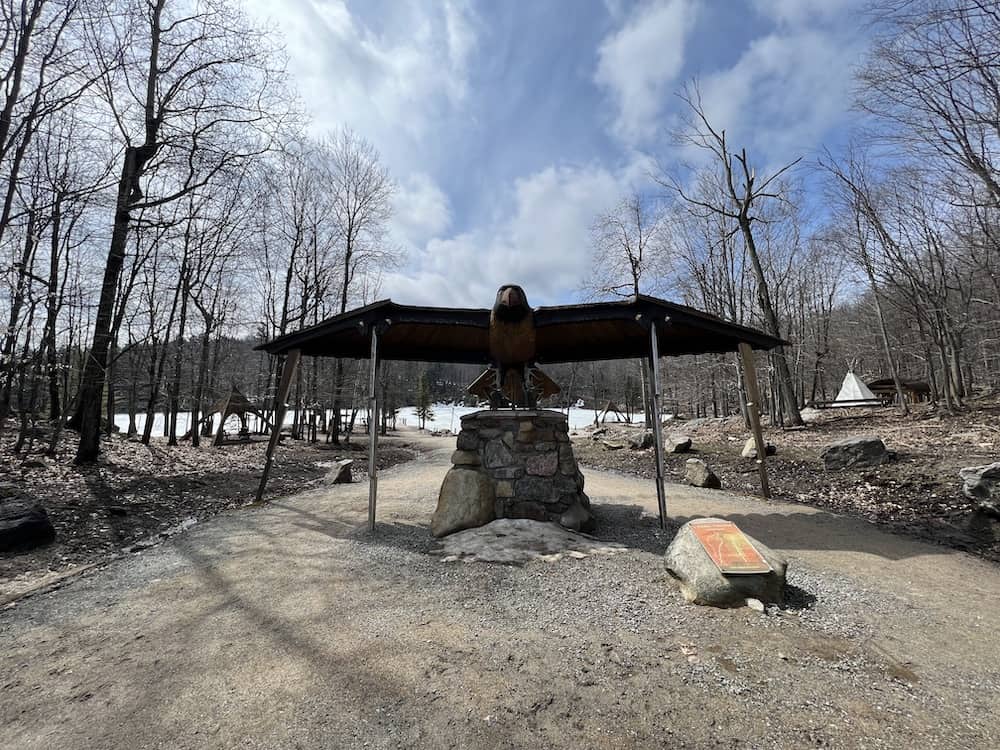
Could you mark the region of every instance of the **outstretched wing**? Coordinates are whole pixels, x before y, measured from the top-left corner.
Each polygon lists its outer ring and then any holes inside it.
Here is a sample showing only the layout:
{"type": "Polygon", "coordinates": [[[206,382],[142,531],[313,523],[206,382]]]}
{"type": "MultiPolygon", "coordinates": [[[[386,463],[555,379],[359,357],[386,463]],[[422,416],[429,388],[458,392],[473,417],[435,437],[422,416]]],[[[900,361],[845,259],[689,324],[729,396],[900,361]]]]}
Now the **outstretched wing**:
{"type": "Polygon", "coordinates": [[[621,301],[539,308],[535,309],[536,341],[536,360],[540,363],[553,363],[646,357],[650,351],[650,326],[656,326],[659,352],[662,356],[736,351],[740,342],[749,343],[753,349],[771,349],[786,342],[753,329],[731,323],[712,315],[678,304],[646,296],[640,296],[621,301]]]}
{"type": "Polygon", "coordinates": [[[378,330],[378,354],[381,359],[396,360],[489,364],[489,309],[437,308],[399,305],[388,299],[329,318],[314,326],[276,338],[257,347],[272,354],[283,354],[298,348],[303,355],[366,359],[370,356],[372,331],[378,330]]]}
{"type": "MultiPolygon", "coordinates": [[[[654,298],[641,296],[615,302],[536,308],[535,313],[537,363],[549,363],[646,357],[650,350],[650,326],[655,326],[661,356],[736,351],[741,341],[756,349],[769,349],[787,343],[756,330],[731,323],[689,307],[654,298]]],[[[372,333],[378,330],[378,354],[381,359],[465,363],[489,365],[489,309],[436,308],[398,305],[387,299],[328,319],[317,325],[264,342],[258,348],[273,354],[285,354],[297,348],[304,355],[367,359],[371,354],[372,333]]]]}

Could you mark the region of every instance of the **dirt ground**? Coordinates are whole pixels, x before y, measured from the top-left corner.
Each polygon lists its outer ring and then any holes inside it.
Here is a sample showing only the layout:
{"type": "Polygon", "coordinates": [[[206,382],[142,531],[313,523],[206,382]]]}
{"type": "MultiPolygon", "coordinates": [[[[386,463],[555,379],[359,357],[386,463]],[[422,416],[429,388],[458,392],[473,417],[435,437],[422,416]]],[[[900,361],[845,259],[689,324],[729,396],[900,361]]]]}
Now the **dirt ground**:
{"type": "Polygon", "coordinates": [[[388,469],[380,479],[379,523],[374,536],[366,530],[366,484],[321,487],[276,500],[267,507],[226,512],[159,545],[113,561],[54,592],[32,596],[0,611],[0,722],[5,746],[20,748],[529,748],[994,748],[999,741],[1000,673],[993,651],[1000,635],[1000,567],[962,552],[886,533],[864,521],[801,505],[668,485],[671,527],[697,515],[721,515],[790,558],[788,608],[719,610],[686,605],[663,567],[662,553],[674,529],[658,530],[653,483],[637,477],[585,469],[587,489],[599,517],[598,537],[629,546],[627,553],[512,566],[443,562],[427,528],[454,439],[425,437],[417,460],[388,469]]]}
{"type": "MultiPolygon", "coordinates": [[[[186,527],[254,500],[263,465],[266,443],[194,448],[187,441],[169,448],[163,438],[154,438],[149,447],[117,435],[103,440],[101,460],[94,466],[76,466],[73,461],[78,441],[73,432],[65,431],[55,456],[43,455],[47,436],[35,444],[37,449],[17,456],[10,450],[15,432],[9,421],[0,439],[0,504],[8,493],[28,497],[44,506],[56,531],[56,542],[26,553],[0,554],[0,605],[25,590],[139,548],[152,545],[186,527]]],[[[367,476],[366,439],[348,446],[338,446],[287,441],[278,449],[268,486],[268,494],[285,494],[320,483],[338,458],[354,458],[353,475],[362,480],[367,476]]],[[[381,469],[414,458],[415,452],[406,442],[397,440],[385,445],[378,458],[381,469]]]]}
{"type": "MultiPolygon", "coordinates": [[[[968,552],[1000,562],[1000,522],[975,512],[971,501],[962,495],[959,469],[1000,461],[1000,406],[994,399],[952,416],[920,404],[910,417],[901,417],[895,409],[839,409],[817,412],[806,428],[785,430],[765,426],[765,439],[776,446],[777,453],[766,461],[774,499],[810,505],[860,517],[890,530],[968,552]],[[877,435],[895,455],[894,461],[873,469],[826,471],[820,458],[820,451],[832,441],[856,435],[877,435]]],[[[668,423],[664,431],[688,434],[693,440],[692,453],[666,456],[667,477],[682,482],[686,458],[702,458],[720,478],[724,488],[747,493],[759,492],[759,480],[755,462],[739,455],[749,434],[739,417],[668,423]]],[[[608,424],[604,433],[591,440],[592,429],[581,430],[574,440],[579,461],[587,465],[651,478],[656,475],[653,450],[635,451],[628,449],[628,439],[642,431],[637,427],[608,424]],[[605,444],[626,446],[612,451],[605,444]]]]}

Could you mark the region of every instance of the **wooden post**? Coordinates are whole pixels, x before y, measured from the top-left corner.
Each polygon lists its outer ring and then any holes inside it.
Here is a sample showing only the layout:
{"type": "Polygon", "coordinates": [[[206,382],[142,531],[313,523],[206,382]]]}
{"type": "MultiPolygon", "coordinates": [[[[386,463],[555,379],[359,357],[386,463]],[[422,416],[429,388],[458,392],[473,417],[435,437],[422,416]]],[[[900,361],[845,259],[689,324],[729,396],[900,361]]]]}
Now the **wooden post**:
{"type": "Polygon", "coordinates": [[[373,325],[371,333],[369,408],[369,418],[368,422],[369,432],[369,499],[368,514],[370,531],[374,532],[375,528],[376,502],[377,498],[377,477],[376,454],[378,429],[377,416],[378,399],[377,401],[378,349],[379,325],[373,325]]]}
{"type": "Polygon", "coordinates": [[[287,409],[286,401],[293,377],[298,366],[301,356],[300,350],[296,349],[291,351],[286,355],[276,396],[275,411],[275,418],[266,452],[266,460],[256,497],[257,504],[263,502],[263,497],[273,460],[273,455],[280,438],[281,431],[287,409]]]}
{"type": "Polygon", "coordinates": [[[656,485],[660,527],[665,530],[666,522],[666,500],[664,484],[664,465],[661,412],[660,407],[659,352],[656,324],[655,319],[650,326],[649,391],[651,397],[652,423],[656,463],[656,485]]]}
{"type": "Polygon", "coordinates": [[[760,476],[762,496],[769,499],[771,496],[765,462],[766,458],[766,445],[761,428],[759,408],[759,389],[752,349],[750,345],[744,342],[739,342],[739,357],[742,365],[747,396],[747,405],[753,436],[757,451],[757,462],[760,476]]]}

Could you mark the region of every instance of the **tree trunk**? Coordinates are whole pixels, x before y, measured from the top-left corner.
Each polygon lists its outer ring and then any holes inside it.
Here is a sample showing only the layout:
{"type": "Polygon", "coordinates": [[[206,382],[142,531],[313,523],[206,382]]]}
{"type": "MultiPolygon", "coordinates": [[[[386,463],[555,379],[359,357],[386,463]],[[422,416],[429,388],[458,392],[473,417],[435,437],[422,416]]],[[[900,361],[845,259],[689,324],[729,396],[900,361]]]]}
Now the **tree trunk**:
{"type": "Polygon", "coordinates": [[[895,388],[901,411],[903,415],[909,415],[909,406],[902,387],[895,358],[893,354],[886,323],[873,271],[866,265],[866,269],[873,295],[874,305],[879,323],[882,341],[890,372],[895,388]]]}
{"type": "Polygon", "coordinates": [[[60,298],[59,291],[60,262],[59,243],[61,228],[61,205],[63,197],[60,193],[53,204],[50,230],[51,234],[49,279],[46,300],[46,319],[43,337],[46,354],[46,375],[48,383],[49,417],[51,422],[55,423],[61,421],[62,417],[58,372],[58,358],[56,332],[60,298]]]}
{"type": "MultiPolygon", "coordinates": [[[[757,282],[757,295],[769,334],[777,338],[781,337],[779,321],[771,300],[766,278],[756,248],[749,217],[744,210],[740,215],[739,222],[757,282]]],[[[787,421],[794,426],[804,425],[799,411],[791,374],[785,353],[784,346],[773,349],[775,372],[784,407],[781,424],[785,424],[784,413],[787,413],[787,421]]]]}
{"type": "Polygon", "coordinates": [[[86,360],[81,381],[77,407],[71,426],[80,431],[80,442],[76,457],[76,463],[94,462],[97,458],[100,447],[100,432],[101,402],[111,338],[112,317],[120,278],[125,256],[130,220],[129,198],[132,187],[138,178],[137,150],[132,147],[127,147],[119,180],[113,229],[94,326],[93,342],[86,360]]]}

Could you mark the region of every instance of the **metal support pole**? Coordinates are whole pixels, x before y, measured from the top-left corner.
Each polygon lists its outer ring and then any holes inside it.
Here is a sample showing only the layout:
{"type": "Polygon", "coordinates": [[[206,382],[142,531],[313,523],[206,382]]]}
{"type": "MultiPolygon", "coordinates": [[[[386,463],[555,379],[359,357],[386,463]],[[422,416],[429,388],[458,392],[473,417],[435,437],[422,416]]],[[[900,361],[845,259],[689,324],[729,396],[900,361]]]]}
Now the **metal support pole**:
{"type": "Polygon", "coordinates": [[[379,326],[373,326],[371,336],[370,373],[369,410],[369,499],[368,509],[369,527],[373,533],[375,528],[376,500],[377,496],[377,477],[376,456],[378,425],[377,379],[379,362],[378,357],[378,348],[379,326]]]}
{"type": "Polygon", "coordinates": [[[649,390],[652,401],[652,426],[653,430],[656,462],[656,485],[660,527],[665,530],[666,522],[666,500],[664,484],[664,455],[662,433],[662,419],[660,407],[659,355],[656,322],[654,321],[650,327],[649,390]]]}
{"type": "Polygon", "coordinates": [[[286,401],[290,387],[301,357],[301,351],[296,349],[289,352],[285,358],[276,396],[275,413],[275,420],[267,447],[265,464],[256,496],[256,502],[261,504],[272,465],[274,452],[279,440],[287,408],[286,401]]]}
{"type": "Polygon", "coordinates": [[[745,385],[747,394],[747,408],[757,452],[757,462],[760,476],[762,497],[771,498],[767,472],[765,463],[766,455],[766,445],[762,431],[758,405],[760,400],[758,383],[752,349],[749,344],[742,341],[739,345],[739,357],[743,368],[745,385]]]}

